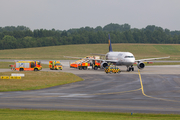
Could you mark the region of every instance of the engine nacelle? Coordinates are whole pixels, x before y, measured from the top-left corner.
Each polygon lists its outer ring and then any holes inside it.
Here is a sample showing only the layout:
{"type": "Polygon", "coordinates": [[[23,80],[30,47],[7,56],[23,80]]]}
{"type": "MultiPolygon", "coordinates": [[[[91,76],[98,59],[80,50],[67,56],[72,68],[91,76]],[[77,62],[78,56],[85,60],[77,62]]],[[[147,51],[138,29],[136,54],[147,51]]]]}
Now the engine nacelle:
{"type": "Polygon", "coordinates": [[[104,68],[109,65],[108,64],[107,62],[102,62],[101,64],[101,68],[104,68]]]}
{"type": "Polygon", "coordinates": [[[137,64],[137,66],[139,69],[143,69],[145,66],[145,64],[141,62],[137,64]]]}

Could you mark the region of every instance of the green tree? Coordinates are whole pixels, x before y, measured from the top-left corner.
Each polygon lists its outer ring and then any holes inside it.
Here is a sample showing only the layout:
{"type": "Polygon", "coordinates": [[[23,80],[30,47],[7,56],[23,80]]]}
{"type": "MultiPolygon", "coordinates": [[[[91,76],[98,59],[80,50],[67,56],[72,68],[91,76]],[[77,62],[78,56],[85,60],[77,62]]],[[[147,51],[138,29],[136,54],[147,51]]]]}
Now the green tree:
{"type": "Polygon", "coordinates": [[[5,35],[3,38],[3,42],[2,42],[4,50],[5,49],[13,49],[17,48],[17,45],[16,38],[14,38],[14,37],[9,35],[5,35]]]}

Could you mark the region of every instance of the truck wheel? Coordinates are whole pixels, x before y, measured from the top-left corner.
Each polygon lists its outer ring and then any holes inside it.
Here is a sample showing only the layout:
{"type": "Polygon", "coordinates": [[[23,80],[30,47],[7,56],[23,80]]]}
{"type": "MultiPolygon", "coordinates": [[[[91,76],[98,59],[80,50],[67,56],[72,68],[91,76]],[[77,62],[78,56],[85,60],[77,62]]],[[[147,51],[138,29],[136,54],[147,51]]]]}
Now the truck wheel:
{"type": "Polygon", "coordinates": [[[79,70],[82,70],[82,67],[79,67],[79,70]]]}
{"type": "Polygon", "coordinates": [[[84,67],[84,70],[87,70],[87,67],[84,67]]]}
{"type": "Polygon", "coordinates": [[[97,70],[99,68],[96,66],[95,65],[94,70],[97,70]]]}
{"type": "Polygon", "coordinates": [[[37,67],[36,69],[35,67],[34,71],[38,71],[37,67]]]}
{"type": "Polygon", "coordinates": [[[19,71],[23,71],[25,69],[21,68],[20,69],[19,71]]]}

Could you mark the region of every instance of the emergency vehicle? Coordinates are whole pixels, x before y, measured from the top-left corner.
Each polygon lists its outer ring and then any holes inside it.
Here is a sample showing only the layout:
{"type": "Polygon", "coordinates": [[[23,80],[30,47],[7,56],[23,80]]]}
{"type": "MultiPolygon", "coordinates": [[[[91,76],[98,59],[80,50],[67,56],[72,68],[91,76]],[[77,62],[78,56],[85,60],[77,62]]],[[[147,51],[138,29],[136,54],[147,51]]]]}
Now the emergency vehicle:
{"type": "Polygon", "coordinates": [[[121,72],[119,68],[115,66],[108,66],[105,68],[105,72],[108,73],[120,73],[121,72]]]}
{"type": "Polygon", "coordinates": [[[83,69],[84,70],[90,69],[90,63],[88,62],[83,62],[78,64],[78,69],[81,70],[83,69]]]}
{"type": "Polygon", "coordinates": [[[100,61],[96,60],[94,60],[93,63],[92,67],[95,71],[96,70],[99,68],[100,68],[100,63],[101,65],[100,61]]]}
{"type": "Polygon", "coordinates": [[[99,62],[101,61],[95,59],[100,59],[100,57],[98,56],[87,56],[83,58],[82,59],[70,64],[70,68],[78,68],[80,70],[84,69],[85,70],[92,68],[92,69],[97,70],[99,68],[100,68],[101,63],[99,62]],[[86,60],[86,59],[90,59],[91,60],[86,60]]]}
{"type": "Polygon", "coordinates": [[[49,66],[50,70],[62,70],[62,63],[61,65],[60,61],[49,61],[49,66]]]}
{"type": "Polygon", "coordinates": [[[38,71],[42,69],[41,62],[39,61],[15,61],[15,64],[13,69],[12,67],[13,70],[22,71],[38,71]]]}

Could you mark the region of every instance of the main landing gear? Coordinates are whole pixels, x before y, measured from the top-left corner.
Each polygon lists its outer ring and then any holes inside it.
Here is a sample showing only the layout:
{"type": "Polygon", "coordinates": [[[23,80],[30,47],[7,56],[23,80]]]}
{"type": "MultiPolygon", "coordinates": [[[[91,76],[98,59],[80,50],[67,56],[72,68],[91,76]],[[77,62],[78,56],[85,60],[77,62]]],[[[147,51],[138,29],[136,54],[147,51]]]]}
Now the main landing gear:
{"type": "Polygon", "coordinates": [[[134,67],[132,66],[128,67],[127,66],[127,71],[130,72],[130,71],[134,71],[134,67]]]}

